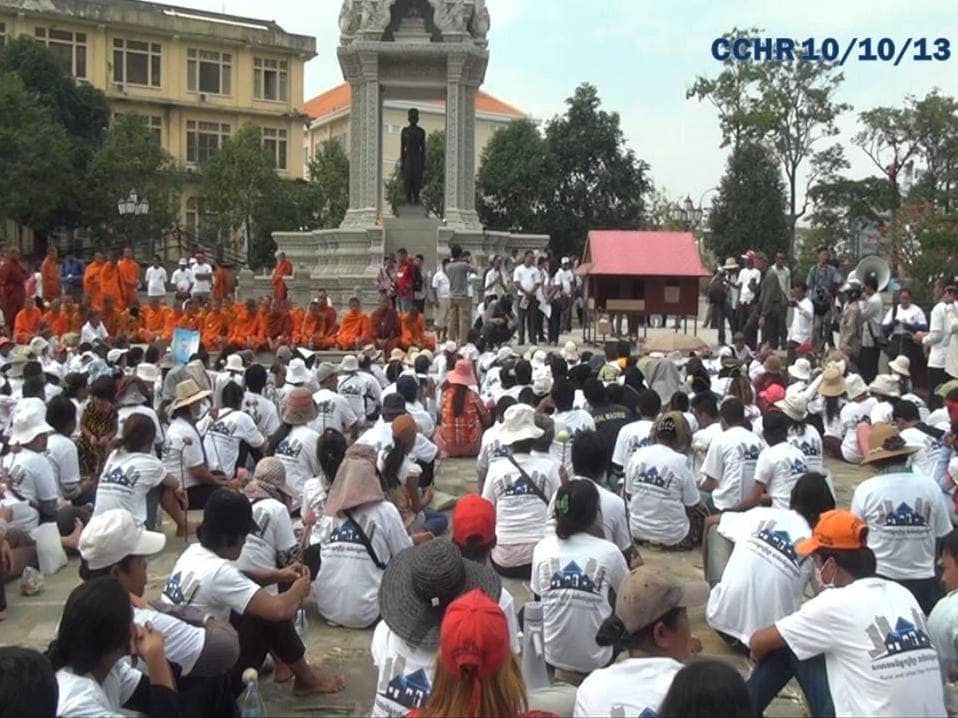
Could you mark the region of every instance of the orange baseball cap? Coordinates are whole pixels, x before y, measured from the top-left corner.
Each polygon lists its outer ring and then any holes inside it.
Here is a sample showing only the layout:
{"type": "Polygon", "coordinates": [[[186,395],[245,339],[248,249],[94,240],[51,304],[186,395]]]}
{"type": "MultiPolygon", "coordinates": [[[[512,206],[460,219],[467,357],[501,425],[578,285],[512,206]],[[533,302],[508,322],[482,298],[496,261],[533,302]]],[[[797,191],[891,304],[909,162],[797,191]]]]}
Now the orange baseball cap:
{"type": "Polygon", "coordinates": [[[856,550],[864,547],[867,533],[867,526],[856,516],[849,511],[836,509],[822,513],[816,526],[810,538],[796,542],[795,547],[796,553],[801,556],[808,556],[820,549],[847,550],[856,550]]]}

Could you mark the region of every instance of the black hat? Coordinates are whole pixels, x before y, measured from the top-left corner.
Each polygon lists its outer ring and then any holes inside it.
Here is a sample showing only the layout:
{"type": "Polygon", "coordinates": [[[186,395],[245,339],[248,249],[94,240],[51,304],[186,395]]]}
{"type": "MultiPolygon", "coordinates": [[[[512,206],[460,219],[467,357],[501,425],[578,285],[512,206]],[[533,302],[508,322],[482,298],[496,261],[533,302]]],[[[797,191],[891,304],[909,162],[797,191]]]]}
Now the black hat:
{"type": "Polygon", "coordinates": [[[250,502],[246,497],[234,491],[224,488],[219,488],[211,493],[205,505],[203,521],[199,529],[202,534],[208,537],[215,536],[232,536],[245,535],[257,530],[258,527],[254,520],[250,502]]]}
{"type": "Polygon", "coordinates": [[[382,414],[384,419],[389,420],[406,413],[406,401],[404,397],[397,393],[387,394],[383,399],[382,414]]]}

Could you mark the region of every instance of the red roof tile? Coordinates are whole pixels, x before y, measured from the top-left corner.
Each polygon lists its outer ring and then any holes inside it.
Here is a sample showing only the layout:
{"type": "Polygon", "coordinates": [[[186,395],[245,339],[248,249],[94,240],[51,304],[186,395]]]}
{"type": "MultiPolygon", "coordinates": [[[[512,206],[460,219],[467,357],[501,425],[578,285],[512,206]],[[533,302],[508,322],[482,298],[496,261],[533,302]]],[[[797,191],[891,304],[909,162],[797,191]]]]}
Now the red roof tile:
{"type": "MultiPolygon", "coordinates": [[[[307,101],[304,105],[304,112],[310,117],[314,119],[327,116],[350,107],[351,99],[351,86],[347,83],[343,83],[307,101]]],[[[527,118],[527,114],[507,103],[480,90],[477,95],[476,102],[476,108],[478,112],[503,115],[518,118],[527,118]]],[[[445,100],[431,100],[428,104],[439,107],[445,107],[445,100]]]]}
{"type": "Polygon", "coordinates": [[[580,274],[599,275],[656,276],[677,277],[696,277],[709,275],[700,258],[693,234],[689,232],[656,231],[594,230],[589,233],[582,264],[578,270],[580,274]]]}

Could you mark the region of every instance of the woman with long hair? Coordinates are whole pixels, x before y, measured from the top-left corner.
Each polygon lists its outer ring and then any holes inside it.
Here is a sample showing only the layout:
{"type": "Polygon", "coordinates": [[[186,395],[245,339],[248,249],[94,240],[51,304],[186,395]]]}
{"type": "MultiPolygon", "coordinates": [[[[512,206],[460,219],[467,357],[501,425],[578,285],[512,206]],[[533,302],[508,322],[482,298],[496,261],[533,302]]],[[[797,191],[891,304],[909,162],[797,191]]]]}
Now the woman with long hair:
{"type": "MultiPolygon", "coordinates": [[[[344,435],[337,430],[329,428],[324,431],[316,445],[316,456],[321,471],[303,484],[301,509],[305,530],[303,534],[304,547],[319,543],[318,523],[324,513],[327,496],[347,450],[347,443],[344,435]]],[[[309,549],[305,549],[307,556],[305,562],[312,568],[309,558],[309,549]]]]}
{"type": "Polygon", "coordinates": [[[491,423],[489,413],[484,403],[474,388],[477,384],[474,374],[472,363],[466,359],[459,359],[456,363],[454,370],[448,374],[440,405],[440,424],[435,436],[436,443],[445,456],[456,457],[478,457],[483,432],[491,423]]]}
{"type": "Polygon", "coordinates": [[[67,599],[55,639],[48,648],[47,655],[55,671],[59,690],[57,716],[116,715],[125,707],[153,717],[179,716],[173,673],[165,656],[163,636],[148,624],[140,626],[133,623],[133,611],[128,593],[115,578],[104,576],[86,581],[72,591],[67,599]],[[146,665],[148,677],[120,659],[128,655],[139,657],[146,665]]]}
{"type": "Polygon", "coordinates": [[[749,380],[747,376],[740,374],[731,379],[727,391],[726,396],[735,398],[742,402],[745,409],[746,420],[751,424],[762,415],[755,402],[755,395],[752,384],[749,380]]]}
{"type": "Polygon", "coordinates": [[[823,450],[831,457],[841,459],[841,447],[845,429],[841,417],[841,411],[846,402],[844,396],[846,392],[845,380],[838,368],[830,367],[825,369],[817,389],[818,396],[809,403],[809,411],[819,413],[824,432],[823,441],[823,450]]]}
{"type": "Polygon", "coordinates": [[[444,615],[440,632],[440,649],[431,693],[425,707],[410,712],[410,718],[517,718],[526,714],[527,698],[518,658],[510,652],[507,621],[501,608],[479,589],[473,589],[450,603],[444,615]]]}
{"type": "Polygon", "coordinates": [[[443,534],[448,526],[448,519],[441,513],[428,508],[433,496],[433,486],[420,488],[421,466],[410,456],[417,437],[417,425],[413,418],[406,413],[395,418],[391,423],[393,443],[380,451],[376,462],[385,496],[396,505],[409,532],[417,543],[443,534]]]}

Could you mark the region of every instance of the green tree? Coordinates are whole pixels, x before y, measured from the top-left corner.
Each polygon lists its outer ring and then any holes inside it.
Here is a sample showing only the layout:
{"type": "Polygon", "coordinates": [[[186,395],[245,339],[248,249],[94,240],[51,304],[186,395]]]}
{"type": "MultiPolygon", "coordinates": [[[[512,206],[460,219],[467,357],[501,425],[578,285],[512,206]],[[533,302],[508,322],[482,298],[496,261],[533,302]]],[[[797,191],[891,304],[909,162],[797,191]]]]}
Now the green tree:
{"type": "Polygon", "coordinates": [[[859,180],[852,180],[842,177],[819,183],[810,190],[813,209],[809,217],[810,227],[815,233],[816,245],[825,244],[830,246],[836,256],[857,260],[860,253],[858,245],[859,235],[862,228],[868,226],[883,226],[890,221],[896,202],[891,186],[885,178],[874,176],[859,180]]]}
{"type": "Polygon", "coordinates": [[[261,129],[248,123],[223,142],[222,146],[202,167],[199,200],[203,210],[206,228],[220,243],[238,246],[235,237],[242,237],[248,253],[253,254],[252,243],[260,237],[257,220],[262,214],[272,212],[271,206],[281,194],[280,180],[275,173],[271,156],[262,146],[261,129]]]}
{"type": "Polygon", "coordinates": [[[307,195],[307,200],[311,205],[311,217],[315,226],[326,228],[334,228],[340,225],[349,206],[349,160],[341,144],[334,140],[327,140],[321,145],[314,158],[310,160],[308,169],[309,181],[303,190],[307,195]],[[312,217],[314,211],[316,216],[312,217]]]}
{"type": "Polygon", "coordinates": [[[527,120],[517,120],[498,130],[484,148],[477,178],[477,193],[476,204],[480,219],[485,227],[495,230],[517,232],[542,232],[547,204],[555,179],[555,163],[547,145],[535,124],[527,120]]]}
{"type": "Polygon", "coordinates": [[[919,153],[924,162],[924,171],[920,172],[918,180],[912,188],[910,200],[936,203],[946,212],[954,210],[958,204],[954,195],[958,182],[958,102],[953,97],[940,95],[936,89],[921,99],[909,98],[914,114],[914,127],[919,153]]]}
{"type": "Polygon", "coordinates": [[[25,226],[43,228],[55,226],[63,212],[61,197],[70,193],[74,175],[69,158],[71,143],[66,131],[26,89],[21,78],[15,72],[0,73],[0,168],[0,217],[10,218],[25,226]]]}
{"type": "MultiPolygon", "coordinates": [[[[444,213],[444,201],[445,155],[446,133],[441,130],[436,130],[427,135],[426,150],[426,158],[420,200],[426,211],[434,217],[442,217],[444,213]]],[[[398,211],[398,207],[406,202],[404,184],[400,164],[397,162],[385,186],[385,199],[395,215],[398,211]]]]}
{"type": "Polygon", "coordinates": [[[91,162],[88,174],[90,197],[84,209],[83,221],[99,245],[103,247],[128,243],[141,248],[141,254],[147,253],[149,239],[157,240],[176,223],[179,215],[179,197],[183,182],[183,176],[172,157],[162,148],[148,128],[146,118],[138,115],[123,114],[117,116],[102,146],[98,149],[91,162]],[[120,217],[117,210],[117,201],[128,195],[132,189],[149,202],[149,214],[145,216],[120,217]]]}
{"type": "Polygon", "coordinates": [[[929,301],[934,281],[940,278],[949,278],[958,275],[958,212],[945,213],[928,204],[904,204],[895,216],[895,225],[893,229],[898,239],[898,255],[891,258],[909,279],[909,285],[919,301],[929,301]]]}
{"type": "Polygon", "coordinates": [[[767,149],[758,143],[742,142],[731,154],[709,217],[710,234],[709,248],[720,262],[726,257],[738,257],[749,249],[760,250],[772,255],[779,250],[787,247],[790,235],[783,184],[779,168],[767,149]]]}
{"type": "Polygon", "coordinates": [[[908,163],[913,163],[919,151],[914,112],[910,108],[877,107],[858,114],[862,128],[852,139],[884,175],[889,183],[895,208],[901,204],[901,194],[899,176],[908,163]]]}
{"type": "Polygon", "coordinates": [[[626,145],[618,113],[602,110],[596,87],[584,82],[567,101],[567,113],[549,120],[544,134],[556,173],[555,186],[544,200],[547,206],[545,227],[550,235],[553,249],[560,254],[575,254],[581,252],[588,230],[596,228],[637,229],[644,224],[644,197],[651,189],[647,165],[626,145]]]}

